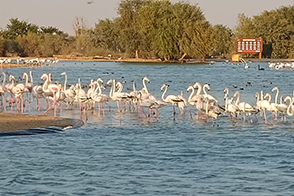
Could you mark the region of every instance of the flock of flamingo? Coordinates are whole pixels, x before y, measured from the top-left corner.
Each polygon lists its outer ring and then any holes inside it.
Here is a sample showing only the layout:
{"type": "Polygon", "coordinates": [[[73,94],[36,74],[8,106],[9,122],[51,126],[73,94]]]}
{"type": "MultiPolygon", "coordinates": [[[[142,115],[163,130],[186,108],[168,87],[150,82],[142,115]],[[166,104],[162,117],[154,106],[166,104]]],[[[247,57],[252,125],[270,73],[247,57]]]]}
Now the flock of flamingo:
{"type": "Polygon", "coordinates": [[[202,85],[198,82],[192,85],[188,86],[187,91],[191,92],[188,98],[185,98],[182,93],[178,95],[166,95],[168,90],[169,85],[163,84],[161,88],[162,93],[161,100],[156,98],[149,91],[146,82],[151,82],[146,76],[142,80],[143,88],[140,90],[136,90],[136,85],[133,81],[133,90],[129,92],[123,92],[123,84],[113,79],[107,81],[105,85],[101,77],[96,80],[92,79],[87,88],[83,87],[80,80],[74,85],[67,85],[67,75],[65,72],[61,74],[65,77],[63,85],[59,83],[53,83],[51,80],[51,74],[42,74],[41,78],[44,82],[43,84],[33,85],[32,71],[28,73],[23,73],[23,79],[25,79],[25,83],[16,82],[14,75],[9,75],[9,81],[8,83],[6,74],[3,71],[0,75],[3,79],[0,89],[2,111],[6,111],[10,107],[12,111],[23,113],[31,108],[30,105],[36,99],[36,109],[40,111],[42,101],[43,103],[44,114],[52,110],[56,117],[58,109],[62,113],[62,105],[66,105],[67,109],[79,108],[82,114],[89,110],[93,110],[98,109],[99,114],[103,114],[105,118],[105,106],[110,111],[108,103],[112,101],[116,102],[118,112],[126,112],[124,111],[138,112],[141,116],[158,120],[159,116],[159,109],[169,104],[173,106],[173,119],[175,119],[176,110],[180,110],[180,115],[185,115],[185,109],[188,107],[191,118],[193,118],[193,111],[197,111],[197,114],[194,112],[196,118],[205,120],[207,122],[210,118],[214,122],[219,116],[227,116],[234,121],[240,119],[252,123],[257,122],[257,114],[259,113],[264,122],[268,124],[267,114],[272,113],[272,120],[277,121],[280,116],[282,121],[286,121],[286,116],[293,116],[294,112],[294,96],[279,96],[279,87],[274,87],[271,92],[276,92],[274,101],[272,101],[270,93],[256,92],[256,104],[253,105],[241,99],[241,94],[238,90],[230,97],[228,88],[224,89],[224,96],[225,104],[221,106],[217,99],[207,92],[211,87],[207,84],[202,85]],[[109,93],[105,94],[105,90],[108,86],[110,89],[109,93]],[[144,109],[150,111],[145,113],[144,109]]]}
{"type": "Polygon", "coordinates": [[[3,65],[6,64],[25,64],[29,66],[40,66],[44,65],[48,66],[56,64],[59,62],[59,59],[55,58],[35,58],[27,59],[19,58],[15,59],[7,58],[3,58],[5,59],[0,59],[0,65],[2,69],[3,67],[3,65]]]}
{"type": "Polygon", "coordinates": [[[287,69],[294,69],[294,62],[285,62],[287,63],[281,62],[272,62],[268,64],[269,68],[272,69],[278,70],[287,69]]]}

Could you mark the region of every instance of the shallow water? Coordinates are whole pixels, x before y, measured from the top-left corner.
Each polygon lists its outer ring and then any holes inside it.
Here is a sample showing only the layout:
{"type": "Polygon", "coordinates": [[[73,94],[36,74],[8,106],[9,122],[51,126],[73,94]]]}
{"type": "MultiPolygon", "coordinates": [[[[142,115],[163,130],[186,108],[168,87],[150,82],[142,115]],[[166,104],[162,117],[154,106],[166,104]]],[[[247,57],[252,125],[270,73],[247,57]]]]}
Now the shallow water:
{"type": "MultiPolygon", "coordinates": [[[[88,111],[86,116],[80,114],[77,109],[69,110],[63,109],[61,117],[81,119],[85,121],[85,126],[64,130],[48,128],[48,134],[38,134],[44,132],[38,128],[34,130],[32,135],[27,134],[4,137],[0,137],[1,148],[0,161],[1,165],[0,170],[0,195],[213,195],[292,195],[294,190],[294,160],[293,156],[294,140],[294,126],[293,119],[288,117],[286,122],[271,122],[266,125],[261,119],[256,123],[252,124],[238,120],[235,124],[227,117],[221,117],[214,123],[210,120],[207,124],[202,120],[191,119],[188,110],[184,116],[177,116],[173,121],[172,108],[171,104],[159,110],[159,121],[143,118],[136,113],[127,112],[117,113],[115,104],[111,103],[111,112],[106,111],[105,118],[98,115],[97,108],[94,112],[88,111]]],[[[241,91],[241,99],[255,105],[255,92],[262,90],[269,93],[274,86],[279,86],[281,95],[292,95],[293,85],[292,70],[269,70],[266,63],[258,63],[266,69],[262,71],[257,71],[257,63],[251,63],[249,69],[245,70],[243,66],[223,63],[216,63],[212,65],[144,64],[127,64],[108,62],[59,62],[58,66],[54,67],[32,68],[22,68],[5,70],[19,77],[24,72],[33,71],[35,83],[40,82],[41,73],[52,73],[54,81],[64,82],[64,77],[59,75],[64,71],[68,72],[69,84],[75,84],[79,76],[82,80],[82,84],[87,85],[93,79],[100,77],[106,82],[108,79],[125,80],[124,89],[132,88],[132,80],[136,81],[138,89],[142,88],[141,78],[147,76],[151,81],[148,85],[149,91],[160,100],[161,94],[160,88],[165,82],[170,85],[167,94],[178,94],[182,91],[188,98],[187,87],[197,82],[210,84],[211,89],[210,93],[214,96],[223,104],[223,91],[225,87],[229,87],[231,97],[236,90],[241,91]],[[245,82],[251,82],[252,86],[247,87],[245,82]],[[239,88],[231,88],[234,84],[239,88]],[[245,90],[238,90],[241,86],[245,90]]],[[[31,114],[38,114],[44,111],[38,112],[32,109],[31,114]]],[[[48,115],[54,114],[50,111],[48,115]]]]}

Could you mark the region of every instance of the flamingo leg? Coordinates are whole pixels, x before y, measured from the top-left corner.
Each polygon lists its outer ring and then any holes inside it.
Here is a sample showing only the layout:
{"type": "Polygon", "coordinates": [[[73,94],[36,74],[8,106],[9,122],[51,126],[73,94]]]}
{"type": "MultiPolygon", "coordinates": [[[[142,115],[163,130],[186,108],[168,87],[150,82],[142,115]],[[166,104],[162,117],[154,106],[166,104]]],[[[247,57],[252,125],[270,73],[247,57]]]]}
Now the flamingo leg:
{"type": "Polygon", "coordinates": [[[267,123],[267,121],[265,109],[263,109],[264,116],[265,122],[266,125],[267,123]]]}
{"type": "Polygon", "coordinates": [[[175,105],[173,103],[173,119],[175,122],[175,113],[176,115],[175,109],[175,105]]]}

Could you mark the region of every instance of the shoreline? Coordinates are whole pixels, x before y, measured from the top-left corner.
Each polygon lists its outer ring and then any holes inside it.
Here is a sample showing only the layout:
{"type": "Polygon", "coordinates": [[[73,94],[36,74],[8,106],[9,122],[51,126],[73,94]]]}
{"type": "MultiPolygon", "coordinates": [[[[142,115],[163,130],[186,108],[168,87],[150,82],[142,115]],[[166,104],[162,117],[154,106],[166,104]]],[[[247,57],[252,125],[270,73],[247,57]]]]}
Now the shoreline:
{"type": "MultiPolygon", "coordinates": [[[[202,61],[202,59],[185,59],[182,61],[177,60],[171,61],[163,61],[159,59],[153,59],[131,58],[125,58],[103,57],[73,57],[69,57],[57,55],[57,56],[50,57],[46,58],[39,58],[42,59],[58,59],[58,61],[79,61],[100,62],[107,62],[128,63],[151,63],[149,64],[156,63],[165,63],[186,64],[210,64],[216,62],[233,63],[232,59],[207,58],[205,62],[202,61]]],[[[246,63],[247,62],[294,62],[294,59],[272,59],[264,58],[260,59],[256,58],[245,58],[246,63]]],[[[4,63],[0,66],[3,68],[12,68],[36,66],[41,66],[37,64],[33,64],[18,63],[20,64],[14,63],[4,63]]],[[[19,58],[17,57],[10,57],[11,61],[15,61],[19,58]]],[[[24,60],[31,59],[35,59],[37,58],[30,57],[26,57],[21,59],[23,59],[24,60]]],[[[0,57],[0,59],[4,59],[9,57],[0,57]]],[[[238,62],[233,62],[236,63],[238,62]]],[[[44,65],[47,66],[49,65],[44,65]]]]}
{"type": "MultiPolygon", "coordinates": [[[[18,131],[24,131],[29,129],[38,128],[48,127],[51,126],[60,128],[73,127],[75,126],[74,120],[63,118],[57,117],[53,117],[41,115],[34,115],[22,114],[10,113],[0,112],[0,125],[1,123],[0,133],[10,133],[18,131]]],[[[83,123],[79,120],[82,125],[83,123]]]]}

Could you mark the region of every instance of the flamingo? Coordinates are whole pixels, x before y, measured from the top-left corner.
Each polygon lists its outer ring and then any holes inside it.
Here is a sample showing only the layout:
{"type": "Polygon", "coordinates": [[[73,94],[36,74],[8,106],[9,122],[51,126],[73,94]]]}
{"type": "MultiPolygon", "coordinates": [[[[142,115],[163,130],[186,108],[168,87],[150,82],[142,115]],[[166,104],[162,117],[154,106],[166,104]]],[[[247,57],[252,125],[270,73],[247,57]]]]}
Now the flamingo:
{"type": "MultiPolygon", "coordinates": [[[[191,89],[191,92],[188,98],[188,102],[191,106],[195,106],[197,101],[197,100],[194,94],[195,90],[193,87],[194,86],[190,86],[187,88],[187,92],[189,92],[191,89]]],[[[192,112],[191,112],[193,107],[191,107],[189,111],[190,113],[191,119],[192,117],[192,112]]]]}
{"type": "Polygon", "coordinates": [[[118,92],[122,90],[121,82],[120,84],[119,82],[119,90],[117,91],[115,91],[115,88],[116,84],[114,79],[112,79],[108,81],[107,84],[112,84],[109,96],[112,100],[117,102],[117,107],[119,112],[123,110],[120,107],[120,103],[121,101],[126,99],[130,97],[128,94],[120,92],[118,92]]]}
{"type": "Polygon", "coordinates": [[[164,91],[162,95],[162,100],[167,103],[171,103],[173,106],[173,111],[174,121],[175,119],[175,106],[177,106],[180,104],[178,103],[184,102],[186,101],[181,98],[181,97],[174,95],[169,95],[166,97],[164,97],[168,89],[169,85],[165,84],[161,87],[161,90],[165,90],[164,91]]]}
{"type": "Polygon", "coordinates": [[[81,112],[83,110],[85,114],[86,106],[86,102],[87,104],[90,99],[87,95],[85,91],[82,88],[80,78],[78,78],[78,83],[76,85],[76,99],[79,103],[80,104],[80,108],[81,112]],[[83,104],[83,108],[82,106],[83,104]]]}
{"type": "MultiPolygon", "coordinates": [[[[53,84],[49,82],[49,75],[45,74],[44,73],[41,77],[41,79],[45,80],[44,84],[43,85],[42,89],[44,93],[45,94],[46,94],[49,99],[53,99],[53,104],[47,108],[47,110],[43,113],[46,114],[53,106],[54,108],[54,116],[56,116],[57,108],[57,106],[56,106],[58,102],[59,101],[63,99],[64,99],[64,95],[60,92],[61,88],[62,87],[56,84],[53,84]]],[[[62,108],[61,109],[62,111],[62,108]]]]}
{"type": "Polygon", "coordinates": [[[33,86],[32,91],[33,97],[36,97],[37,101],[37,103],[36,110],[37,108],[39,112],[40,110],[41,104],[40,99],[43,98],[45,99],[45,97],[43,89],[43,85],[33,85],[33,78],[31,70],[30,73],[31,82],[33,86]]]}
{"type": "Polygon", "coordinates": [[[289,116],[293,116],[294,115],[293,106],[294,100],[293,96],[292,98],[289,96],[288,95],[285,99],[285,103],[288,99],[290,101],[289,105],[287,109],[287,113],[289,116]]]}
{"type": "Polygon", "coordinates": [[[215,103],[213,104],[218,103],[217,99],[210,95],[206,92],[206,89],[210,90],[210,88],[209,84],[205,84],[204,86],[203,84],[203,90],[204,96],[203,94],[204,99],[208,98],[208,101],[211,103],[215,103]]]}
{"type": "MultiPolygon", "coordinates": [[[[17,100],[17,103],[19,103],[20,109],[23,114],[23,96],[22,96],[23,94],[26,90],[24,84],[20,83],[16,85],[15,84],[15,77],[12,75],[9,76],[9,81],[13,82],[11,84],[11,85],[8,90],[12,93],[17,100]]],[[[13,108],[13,101],[14,103],[13,97],[11,101],[12,106],[13,108]]]]}
{"type": "Polygon", "coordinates": [[[236,107],[235,103],[234,105],[232,100],[234,99],[229,99],[228,93],[229,95],[229,89],[227,88],[226,87],[224,91],[225,95],[224,97],[225,101],[225,111],[231,114],[230,115],[232,118],[234,113],[235,114],[240,113],[240,111],[238,107],[237,105],[236,107]]]}
{"type": "Polygon", "coordinates": [[[63,91],[65,93],[66,97],[64,101],[67,103],[67,108],[70,106],[68,105],[72,105],[75,99],[76,93],[74,89],[74,86],[71,86],[71,87],[67,89],[67,83],[68,77],[66,72],[64,72],[60,74],[65,76],[63,91]]]}
{"type": "Polygon", "coordinates": [[[263,112],[264,116],[265,124],[267,124],[266,111],[267,110],[270,108],[270,102],[267,100],[265,100],[263,95],[263,91],[261,91],[260,97],[260,101],[258,105],[259,105],[260,108],[263,112]]]}
{"type": "Polygon", "coordinates": [[[265,100],[268,96],[268,101],[270,105],[270,106],[266,109],[272,113],[272,119],[273,121],[273,117],[275,114],[275,118],[277,121],[277,116],[278,110],[276,106],[278,105],[274,103],[271,103],[271,95],[268,93],[266,93],[266,95],[264,97],[265,100]]]}
{"type": "Polygon", "coordinates": [[[196,105],[195,105],[198,111],[198,120],[199,118],[199,117],[201,113],[205,113],[206,108],[205,107],[205,100],[204,100],[205,98],[203,94],[201,94],[203,88],[201,84],[198,82],[196,82],[193,86],[194,89],[198,89],[197,90],[196,94],[194,98],[195,102],[196,105]]]}
{"type": "Polygon", "coordinates": [[[7,92],[9,87],[10,87],[10,84],[5,84],[6,82],[6,75],[3,71],[0,76],[3,75],[4,77],[1,88],[2,88],[3,93],[2,94],[2,102],[5,112],[6,110],[6,98],[4,92],[7,92]]]}
{"type": "Polygon", "coordinates": [[[32,71],[30,71],[31,82],[28,81],[28,75],[27,73],[23,73],[23,80],[24,78],[26,82],[25,83],[25,89],[27,89],[28,94],[29,92],[30,98],[30,100],[28,97],[26,101],[29,103],[30,106],[32,92],[33,88],[32,75],[32,71]]]}
{"type": "MultiPolygon", "coordinates": [[[[279,93],[279,88],[277,87],[275,87],[271,90],[273,91],[271,92],[276,91],[275,99],[275,103],[274,104],[277,110],[277,112],[282,114],[282,116],[285,116],[286,112],[287,114],[288,107],[284,102],[283,104],[282,97],[281,95],[280,99],[280,103],[277,102],[278,97],[279,93]]],[[[277,119],[277,116],[276,117],[277,119]]]]}
{"type": "Polygon", "coordinates": [[[130,97],[131,97],[131,101],[129,101],[133,104],[135,112],[137,108],[136,105],[137,107],[137,103],[140,95],[141,97],[142,95],[142,94],[143,93],[136,90],[136,84],[134,80],[133,82],[133,91],[129,93],[130,97]],[[140,94],[138,93],[142,93],[140,94]]]}
{"type": "Polygon", "coordinates": [[[149,116],[151,117],[152,111],[154,108],[156,111],[156,118],[158,122],[159,117],[159,113],[158,109],[167,105],[167,103],[157,100],[153,100],[155,99],[149,97],[145,98],[142,98],[142,93],[141,91],[137,94],[139,94],[138,105],[138,106],[142,108],[142,111],[144,114],[146,116],[144,112],[143,107],[149,108],[149,114],[150,112],[149,116]]]}
{"type": "Polygon", "coordinates": [[[244,112],[244,122],[245,120],[245,116],[246,114],[249,115],[253,113],[255,114],[259,111],[248,103],[246,102],[240,102],[240,92],[238,91],[236,91],[234,95],[234,97],[237,97],[236,102],[236,104],[240,111],[244,112]]]}
{"type": "MultiPolygon", "coordinates": [[[[2,103],[3,108],[5,105],[5,98],[4,94],[5,90],[5,81],[3,81],[1,86],[0,87],[0,92],[2,103]]],[[[3,76],[3,71],[0,75],[0,78],[2,74],[3,76]]],[[[4,76],[4,80],[6,80],[5,74],[4,76]]]]}
{"type": "MultiPolygon", "coordinates": [[[[214,119],[218,119],[217,118],[221,113],[215,105],[211,105],[210,102],[211,101],[207,96],[204,101],[206,102],[205,107],[205,112],[207,116],[208,117],[210,117],[214,119]]],[[[206,118],[206,122],[207,122],[208,118],[206,118]]],[[[213,122],[214,124],[214,121],[213,122]]]]}
{"type": "Polygon", "coordinates": [[[105,103],[109,109],[110,112],[110,109],[108,105],[107,104],[107,103],[110,99],[110,97],[105,94],[102,94],[101,86],[99,82],[103,83],[103,80],[100,78],[98,78],[97,81],[93,82],[94,83],[90,85],[96,85],[95,89],[94,87],[94,91],[91,95],[91,98],[93,101],[98,103],[99,111],[100,112],[101,107],[102,109],[103,115],[105,116],[104,110],[103,103],[105,103]]]}
{"type": "Polygon", "coordinates": [[[188,104],[187,100],[186,99],[183,95],[183,94],[182,90],[180,95],[177,95],[179,98],[183,100],[183,101],[178,103],[177,106],[181,111],[181,114],[184,114],[185,112],[185,108],[188,104]]]}

